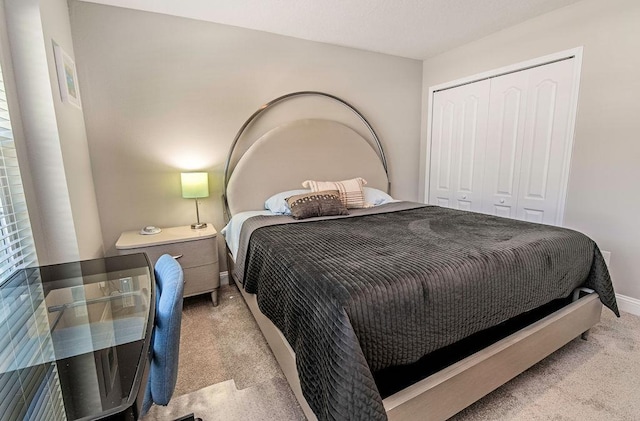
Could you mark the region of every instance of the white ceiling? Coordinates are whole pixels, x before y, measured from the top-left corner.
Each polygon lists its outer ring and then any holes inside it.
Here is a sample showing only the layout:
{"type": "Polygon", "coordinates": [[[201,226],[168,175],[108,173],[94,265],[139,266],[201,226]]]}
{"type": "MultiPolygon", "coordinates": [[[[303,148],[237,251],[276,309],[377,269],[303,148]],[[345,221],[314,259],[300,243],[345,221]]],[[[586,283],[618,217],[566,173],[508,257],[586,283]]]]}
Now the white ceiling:
{"type": "Polygon", "coordinates": [[[416,59],[424,59],[534,17],[580,0],[80,0],[85,1],[191,18],[258,30],[304,39],[416,59]]]}

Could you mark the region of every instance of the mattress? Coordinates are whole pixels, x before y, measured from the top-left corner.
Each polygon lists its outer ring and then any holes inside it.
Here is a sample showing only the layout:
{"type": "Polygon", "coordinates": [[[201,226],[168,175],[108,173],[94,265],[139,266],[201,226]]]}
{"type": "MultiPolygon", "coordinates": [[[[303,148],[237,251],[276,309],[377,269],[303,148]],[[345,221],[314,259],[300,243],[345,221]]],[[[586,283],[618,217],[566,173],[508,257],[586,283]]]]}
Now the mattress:
{"type": "Polygon", "coordinates": [[[348,216],[296,221],[289,217],[250,217],[243,223],[234,275],[248,292],[256,294],[259,308],[282,332],[294,350],[303,394],[319,419],[341,419],[384,420],[386,416],[372,373],[389,367],[412,363],[429,353],[559,298],[568,297],[575,287],[583,286],[595,289],[604,304],[617,313],[615,297],[606,265],[595,243],[584,235],[571,230],[432,206],[403,202],[357,211],[348,216]]]}

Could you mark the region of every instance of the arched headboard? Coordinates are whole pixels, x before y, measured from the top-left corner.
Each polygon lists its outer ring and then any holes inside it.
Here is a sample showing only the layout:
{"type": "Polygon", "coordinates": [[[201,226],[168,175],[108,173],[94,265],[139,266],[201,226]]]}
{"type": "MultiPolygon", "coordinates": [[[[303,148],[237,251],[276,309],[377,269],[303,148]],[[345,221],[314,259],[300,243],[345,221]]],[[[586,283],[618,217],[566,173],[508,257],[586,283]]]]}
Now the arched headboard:
{"type": "Polygon", "coordinates": [[[354,108],[342,100],[331,95],[317,92],[301,92],[291,94],[278,98],[263,106],[247,120],[238,133],[230,150],[225,168],[224,197],[226,210],[228,218],[242,211],[263,209],[265,200],[273,194],[283,191],[302,188],[301,183],[306,180],[337,181],[361,176],[368,181],[367,185],[388,192],[389,183],[384,152],[376,134],[363,116],[354,108]],[[354,112],[372,133],[377,150],[372,146],[370,142],[354,130],[339,122],[321,119],[310,119],[296,120],[279,126],[267,132],[255,141],[238,160],[234,168],[229,168],[235,148],[244,130],[259,114],[278,102],[299,95],[317,95],[326,96],[341,103],[354,112]]]}

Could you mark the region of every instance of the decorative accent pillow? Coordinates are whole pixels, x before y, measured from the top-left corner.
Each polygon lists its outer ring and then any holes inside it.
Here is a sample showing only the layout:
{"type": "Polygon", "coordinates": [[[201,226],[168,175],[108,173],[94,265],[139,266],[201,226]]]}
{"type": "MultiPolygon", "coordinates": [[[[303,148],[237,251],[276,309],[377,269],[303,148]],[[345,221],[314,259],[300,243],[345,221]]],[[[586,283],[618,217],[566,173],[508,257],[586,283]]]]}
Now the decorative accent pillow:
{"type": "Polygon", "coordinates": [[[347,215],[348,211],[342,203],[338,191],[325,191],[306,193],[289,197],[286,201],[290,208],[291,214],[294,219],[304,219],[312,217],[338,215],[347,215]]]}
{"type": "Polygon", "coordinates": [[[331,190],[337,190],[339,193],[341,201],[346,208],[362,208],[371,206],[365,203],[364,196],[363,186],[367,184],[366,180],[358,176],[357,178],[335,182],[307,180],[302,183],[302,186],[310,189],[315,192],[331,190]]]}

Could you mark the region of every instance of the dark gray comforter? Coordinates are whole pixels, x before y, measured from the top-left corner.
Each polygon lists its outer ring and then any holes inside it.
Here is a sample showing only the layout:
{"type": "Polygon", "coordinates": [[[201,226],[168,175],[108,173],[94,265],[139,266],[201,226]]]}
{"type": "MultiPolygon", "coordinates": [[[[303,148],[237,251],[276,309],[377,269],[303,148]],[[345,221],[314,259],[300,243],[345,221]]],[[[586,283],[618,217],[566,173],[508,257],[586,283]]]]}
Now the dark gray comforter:
{"type": "Polygon", "coordinates": [[[578,285],[595,289],[605,305],[618,314],[613,287],[602,257],[595,243],[583,234],[571,230],[437,207],[402,202],[356,212],[352,216],[290,223],[291,217],[253,217],[244,223],[236,264],[236,279],[242,279],[246,290],[257,295],[259,307],[283,333],[294,350],[303,393],[319,420],[383,420],[386,416],[372,373],[386,367],[414,362],[428,353],[558,298],[567,297],[578,285]]]}

